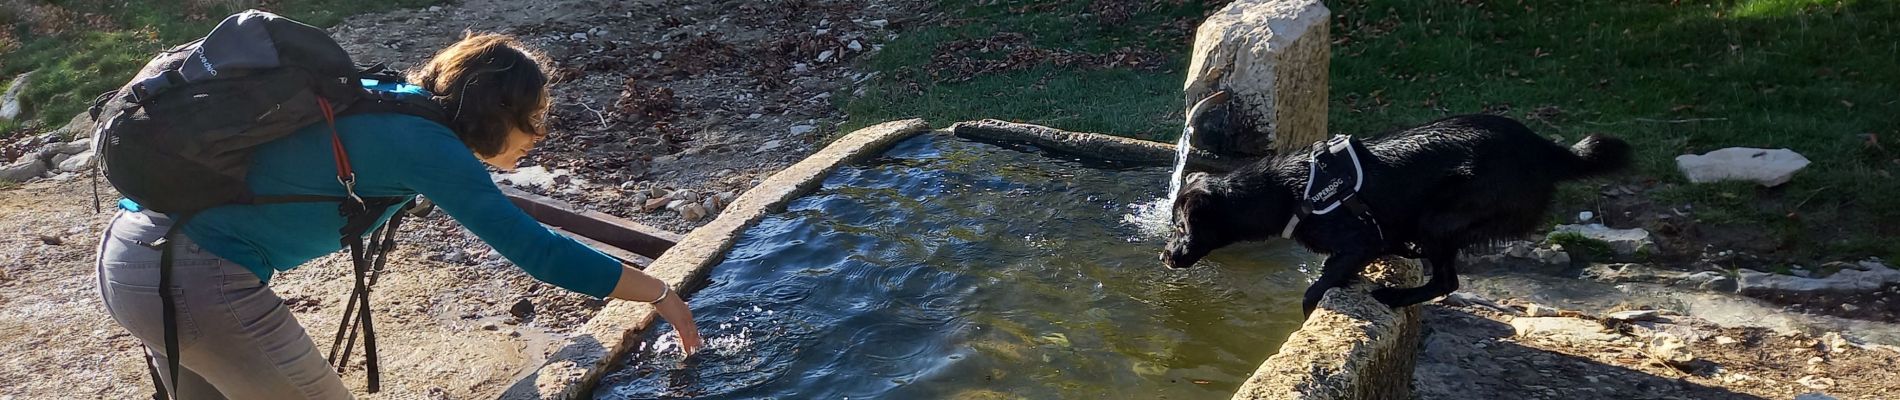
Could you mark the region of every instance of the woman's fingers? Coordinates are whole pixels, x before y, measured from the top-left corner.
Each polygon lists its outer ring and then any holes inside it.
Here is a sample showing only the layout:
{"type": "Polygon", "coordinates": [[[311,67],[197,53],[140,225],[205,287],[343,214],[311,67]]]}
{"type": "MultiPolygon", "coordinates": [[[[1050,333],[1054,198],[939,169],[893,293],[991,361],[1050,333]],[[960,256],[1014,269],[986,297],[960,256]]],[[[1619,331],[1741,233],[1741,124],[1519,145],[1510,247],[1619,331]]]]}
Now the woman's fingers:
{"type": "Polygon", "coordinates": [[[682,352],[689,356],[697,351],[702,345],[702,340],[699,334],[691,312],[686,303],[678,297],[674,297],[656,304],[656,308],[662,318],[675,327],[681,340],[682,352]]]}

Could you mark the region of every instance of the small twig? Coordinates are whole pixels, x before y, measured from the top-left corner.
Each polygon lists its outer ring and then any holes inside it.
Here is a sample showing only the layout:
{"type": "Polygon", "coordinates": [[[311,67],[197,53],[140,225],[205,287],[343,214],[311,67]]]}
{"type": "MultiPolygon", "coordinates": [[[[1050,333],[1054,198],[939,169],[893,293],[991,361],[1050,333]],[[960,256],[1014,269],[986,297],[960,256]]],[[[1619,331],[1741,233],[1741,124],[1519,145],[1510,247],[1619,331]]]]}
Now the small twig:
{"type": "Polygon", "coordinates": [[[1801,201],[1799,202],[1790,209],[1793,211],[1799,211],[1800,208],[1815,197],[1819,193],[1828,189],[1831,189],[1831,186],[1824,186],[1824,187],[1817,189],[1813,191],[1801,201]]]}
{"type": "Polygon", "coordinates": [[[1728,118],[1700,118],[1678,119],[1669,120],[1645,118],[1637,118],[1625,121],[1609,123],[1605,123],[1585,121],[1586,124],[1603,126],[1608,125],[1620,125],[1635,122],[1660,123],[1673,124],[1720,121],[1726,121],[1728,118]]]}
{"type": "Polygon", "coordinates": [[[586,109],[595,113],[600,122],[603,129],[609,127],[609,123],[605,118],[602,112],[591,107],[590,105],[583,101],[577,101],[576,103],[583,106],[586,109]]]}

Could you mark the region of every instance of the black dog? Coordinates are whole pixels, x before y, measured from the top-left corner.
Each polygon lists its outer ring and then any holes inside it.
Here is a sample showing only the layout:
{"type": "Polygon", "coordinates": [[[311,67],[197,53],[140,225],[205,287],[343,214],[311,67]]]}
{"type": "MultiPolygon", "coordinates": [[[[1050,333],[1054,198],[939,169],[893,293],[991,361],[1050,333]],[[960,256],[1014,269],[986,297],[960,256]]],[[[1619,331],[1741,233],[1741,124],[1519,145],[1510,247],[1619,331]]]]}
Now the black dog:
{"type": "Polygon", "coordinates": [[[1161,258],[1171,268],[1186,268],[1216,249],[1241,241],[1263,240],[1286,233],[1309,249],[1328,254],[1321,277],[1304,293],[1303,309],[1309,315],[1327,289],[1348,285],[1369,262],[1389,254],[1423,259],[1432,274],[1428,283],[1418,288],[1375,290],[1372,295],[1386,305],[1397,307],[1420,303],[1457,290],[1456,255],[1469,245],[1519,237],[1534,231],[1543,220],[1557,182],[1616,171],[1629,163],[1631,147],[1619,138],[1591,135],[1567,150],[1510,118],[1487,115],[1467,115],[1447,118],[1364,141],[1356,148],[1363,167],[1363,187],[1357,194],[1365,213],[1342,209],[1320,215],[1303,215],[1290,231],[1287,227],[1304,202],[1312,151],[1294,151],[1257,162],[1219,177],[1200,173],[1189,176],[1173,205],[1174,231],[1161,258]]]}

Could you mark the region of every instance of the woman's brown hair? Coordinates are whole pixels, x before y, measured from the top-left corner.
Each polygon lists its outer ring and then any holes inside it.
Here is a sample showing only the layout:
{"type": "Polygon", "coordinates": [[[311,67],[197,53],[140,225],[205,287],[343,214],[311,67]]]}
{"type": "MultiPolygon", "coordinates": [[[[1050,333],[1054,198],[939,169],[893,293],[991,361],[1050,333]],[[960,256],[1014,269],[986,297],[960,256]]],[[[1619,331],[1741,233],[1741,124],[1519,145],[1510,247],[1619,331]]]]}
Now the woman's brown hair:
{"type": "Polygon", "coordinates": [[[408,73],[408,80],[435,95],[450,117],[449,126],[467,146],[483,157],[492,157],[501,152],[511,129],[520,129],[538,137],[546,134],[543,120],[550,103],[547,88],[550,79],[544,72],[546,64],[542,56],[526,48],[511,36],[498,34],[471,34],[439,52],[429,62],[408,73]]]}

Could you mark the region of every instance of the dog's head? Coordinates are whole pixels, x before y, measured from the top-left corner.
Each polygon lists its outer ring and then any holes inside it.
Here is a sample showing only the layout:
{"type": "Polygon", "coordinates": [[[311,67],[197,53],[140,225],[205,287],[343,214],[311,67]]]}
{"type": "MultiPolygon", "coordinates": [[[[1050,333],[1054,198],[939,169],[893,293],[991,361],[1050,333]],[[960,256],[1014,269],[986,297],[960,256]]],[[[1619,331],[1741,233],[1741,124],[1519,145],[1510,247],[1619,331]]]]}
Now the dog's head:
{"type": "Polygon", "coordinates": [[[1214,250],[1235,242],[1234,236],[1229,234],[1231,229],[1227,222],[1232,216],[1223,200],[1224,193],[1216,190],[1212,183],[1217,179],[1205,173],[1193,173],[1188,176],[1172,206],[1172,227],[1165,250],[1161,255],[1162,263],[1171,268],[1188,268],[1214,250]]]}

